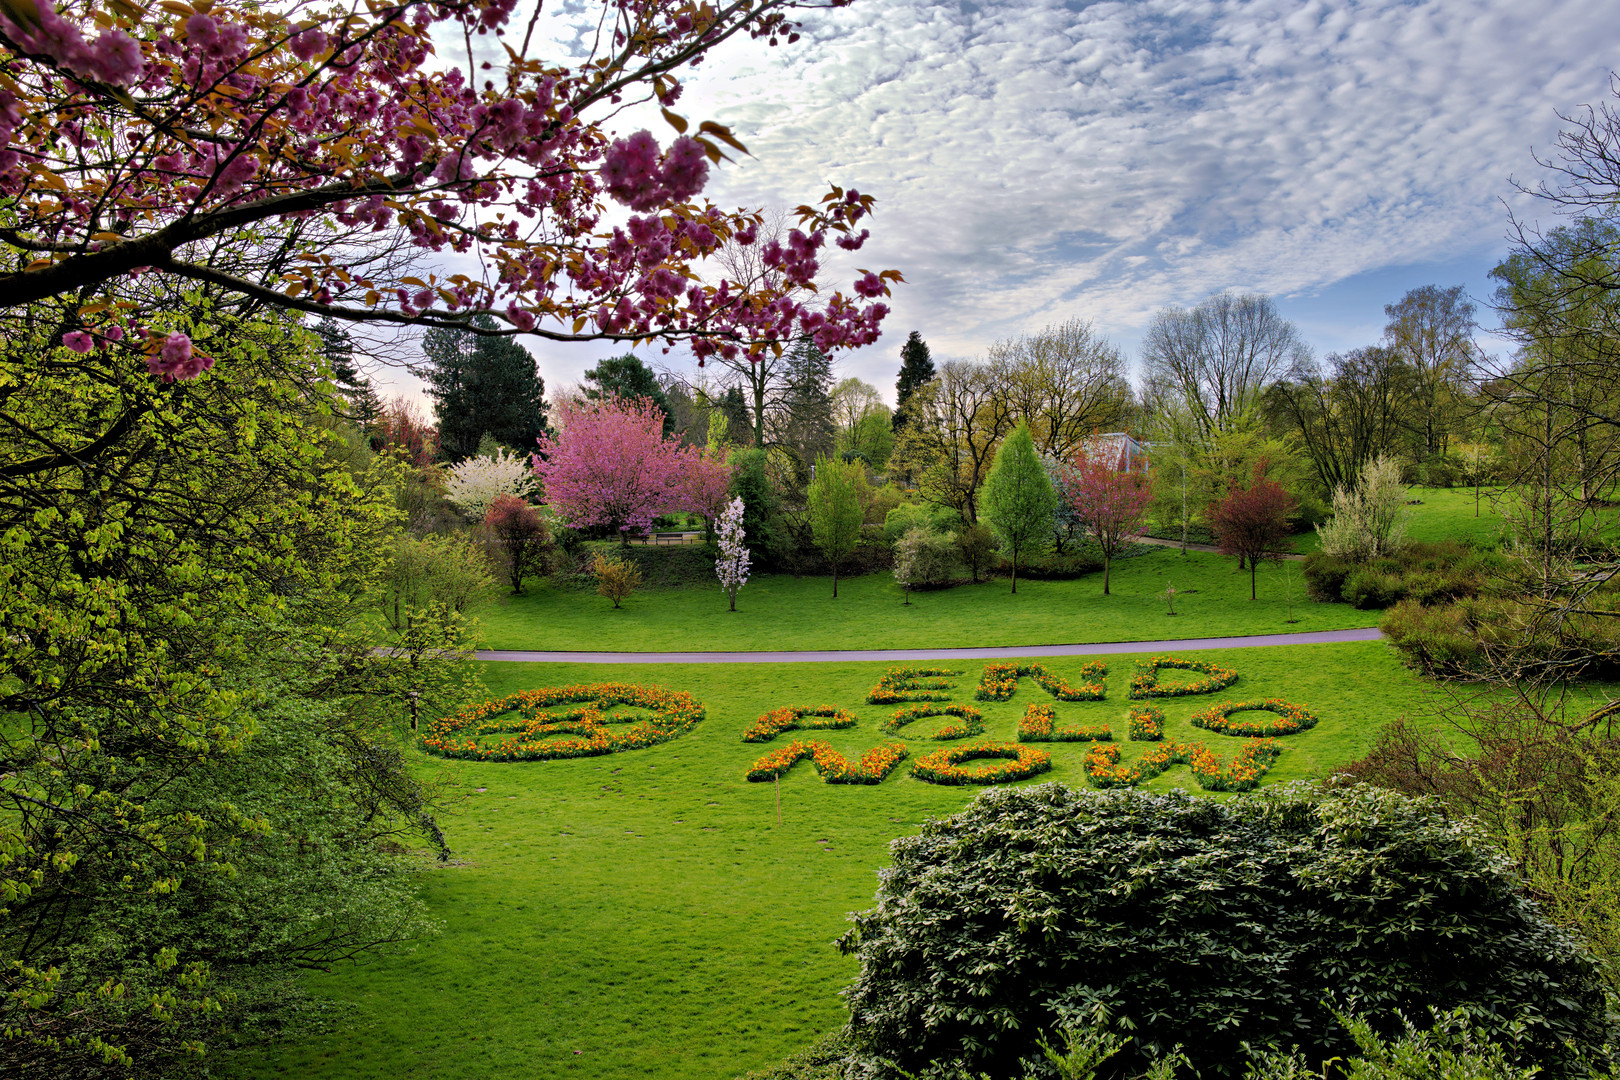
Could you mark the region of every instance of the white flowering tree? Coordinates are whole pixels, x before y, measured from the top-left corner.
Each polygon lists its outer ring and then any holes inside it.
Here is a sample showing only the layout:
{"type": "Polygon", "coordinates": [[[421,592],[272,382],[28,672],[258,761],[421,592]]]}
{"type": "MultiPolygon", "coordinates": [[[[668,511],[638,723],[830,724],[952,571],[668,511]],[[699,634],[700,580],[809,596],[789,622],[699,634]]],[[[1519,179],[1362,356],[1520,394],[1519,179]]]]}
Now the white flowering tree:
{"type": "Polygon", "coordinates": [[[482,521],[496,498],[505,494],[527,499],[534,493],[535,477],[524,457],[498,447],[492,456],[477,456],[468,458],[450,468],[445,497],[471,521],[482,521]]]}
{"type": "Polygon", "coordinates": [[[745,546],[743,521],[744,505],[741,497],[735,497],[727,504],[719,517],[717,527],[720,555],[716,562],[716,571],[723,590],[728,594],[730,601],[730,610],[734,612],[737,592],[747,581],[750,558],[749,549],[745,546]]]}

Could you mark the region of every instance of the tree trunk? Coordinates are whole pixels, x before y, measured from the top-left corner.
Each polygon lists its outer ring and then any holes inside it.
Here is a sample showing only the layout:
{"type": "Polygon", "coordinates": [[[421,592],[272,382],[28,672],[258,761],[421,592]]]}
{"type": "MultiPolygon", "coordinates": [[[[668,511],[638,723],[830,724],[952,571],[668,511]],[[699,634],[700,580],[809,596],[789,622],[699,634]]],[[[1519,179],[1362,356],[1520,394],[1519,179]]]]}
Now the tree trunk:
{"type": "Polygon", "coordinates": [[[1251,583],[1251,600],[1256,599],[1256,576],[1257,560],[1250,558],[1251,583]]]}
{"type": "Polygon", "coordinates": [[[1105,550],[1105,562],[1104,593],[1105,597],[1110,594],[1111,555],[1105,550]]]}
{"type": "Polygon", "coordinates": [[[836,598],[838,594],[838,565],[835,561],[833,565],[833,597],[836,598]]]}

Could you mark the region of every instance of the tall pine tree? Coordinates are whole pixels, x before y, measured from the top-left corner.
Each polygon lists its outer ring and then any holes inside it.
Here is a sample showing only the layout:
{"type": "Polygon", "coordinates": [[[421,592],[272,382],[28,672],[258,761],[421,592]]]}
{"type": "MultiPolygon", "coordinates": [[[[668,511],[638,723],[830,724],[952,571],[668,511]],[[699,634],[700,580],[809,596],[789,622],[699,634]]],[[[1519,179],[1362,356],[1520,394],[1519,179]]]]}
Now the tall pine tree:
{"type": "Polygon", "coordinates": [[[639,358],[632,353],[600,360],[596,366],[584,372],[585,394],[589,400],[598,400],[605,396],[614,396],[628,400],[639,398],[650,399],[662,412],[664,417],[663,434],[667,436],[674,433],[673,411],[668,397],[651,369],[639,358]]]}
{"type": "Polygon", "coordinates": [[[383,406],[380,397],[370,382],[359,370],[355,363],[353,338],[342,324],[330,316],[322,316],[312,328],[320,340],[320,347],[338,393],[345,403],[341,415],[364,431],[370,431],[380,418],[383,406]]]}
{"type": "Polygon", "coordinates": [[[902,364],[896,384],[897,402],[892,422],[893,430],[897,433],[909,422],[906,407],[909,399],[917,389],[935,378],[936,373],[929,349],[918,331],[913,330],[902,348],[901,354],[902,364]]]}
{"type": "MultiPolygon", "coordinates": [[[[423,337],[423,348],[429,362],[425,375],[437,420],[441,453],[454,463],[476,454],[483,434],[487,432],[499,443],[523,453],[530,452],[547,425],[544,385],[532,355],[509,337],[481,335],[468,330],[430,328],[423,337]]],[[[498,326],[491,316],[482,313],[473,317],[472,326],[491,331],[498,326]]]]}
{"type": "Polygon", "coordinates": [[[813,463],[820,457],[831,457],[835,449],[836,431],[830,394],[833,383],[830,359],[807,337],[797,339],[788,352],[788,389],[782,403],[778,442],[794,456],[799,485],[808,483],[813,463]]]}

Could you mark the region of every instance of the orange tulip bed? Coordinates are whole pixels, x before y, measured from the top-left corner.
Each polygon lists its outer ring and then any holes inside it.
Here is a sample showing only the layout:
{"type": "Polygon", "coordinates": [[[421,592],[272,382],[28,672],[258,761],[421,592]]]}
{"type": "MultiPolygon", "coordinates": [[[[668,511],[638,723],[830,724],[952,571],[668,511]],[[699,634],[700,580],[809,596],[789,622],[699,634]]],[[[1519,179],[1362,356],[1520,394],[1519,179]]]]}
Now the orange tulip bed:
{"type": "Polygon", "coordinates": [[[1163,726],[1165,719],[1163,711],[1155,706],[1138,704],[1130,707],[1128,715],[1128,736],[1131,741],[1140,741],[1157,742],[1163,740],[1163,726]]]}
{"type": "Polygon", "coordinates": [[[1061,741],[1111,741],[1113,736],[1110,728],[1106,725],[1081,725],[1060,728],[1056,726],[1055,710],[1051,705],[1042,703],[1030,703],[1026,708],[1018,730],[1019,741],[1038,742],[1061,741]]]}
{"type": "Polygon", "coordinates": [[[867,751],[853,764],[823,740],[808,741],[795,741],[762,757],[755,762],[747,775],[748,781],[758,782],[772,780],[784,775],[799,761],[809,759],[827,784],[880,784],[909,753],[903,743],[882,744],[867,751]]]}
{"type": "Polygon", "coordinates": [[[966,705],[918,705],[897,710],[881,727],[886,734],[897,734],[906,725],[923,718],[948,715],[959,717],[964,723],[957,725],[949,725],[938,730],[930,738],[937,740],[948,740],[961,738],[984,733],[984,723],[982,715],[976,708],[966,705]]]}
{"type": "Polygon", "coordinates": [[[596,683],[534,689],[485,702],[431,722],[421,742],[425,752],[443,757],[487,761],[514,761],[588,757],[653,746],[680,736],[705,717],[704,706],[689,694],[660,687],[620,683],[596,683]],[[647,717],[608,717],[607,712],[620,704],[652,713],[647,717]],[[555,714],[541,711],[563,705],[583,703],[584,707],[555,714]],[[492,742],[481,741],[487,736],[510,734],[510,738],[492,742]]]}
{"type": "Polygon", "coordinates": [[[1007,701],[1014,695],[1018,677],[1032,677],[1040,687],[1058,699],[1066,701],[1104,700],[1106,692],[1104,680],[1107,673],[1106,663],[1098,659],[1083,665],[1079,674],[1083,682],[1078,688],[1072,686],[1064,679],[1051,673],[1041,664],[1018,665],[1011,663],[991,663],[986,666],[975,694],[976,699],[986,701],[1007,701]]]}
{"type": "Polygon", "coordinates": [[[769,742],[785,730],[815,730],[844,729],[854,726],[858,720],[852,713],[834,706],[824,705],[813,708],[792,706],[773,710],[759,717],[743,736],[744,742],[769,742]]]}
{"type": "Polygon", "coordinates": [[[1234,670],[1217,666],[1211,663],[1166,656],[1155,656],[1138,663],[1130,684],[1128,699],[1137,700],[1159,697],[1185,696],[1209,693],[1224,689],[1237,681],[1238,673],[1234,670]],[[1159,685],[1158,674],[1161,669],[1176,669],[1203,672],[1207,677],[1189,683],[1165,686],[1159,685]]]}
{"type": "Polygon", "coordinates": [[[891,704],[908,701],[949,701],[952,695],[944,692],[955,686],[949,678],[963,675],[962,671],[939,668],[920,668],[896,667],[888,670],[866,697],[869,704],[891,704]]]}
{"type": "Polygon", "coordinates": [[[1275,698],[1260,700],[1218,703],[1196,713],[1189,719],[1193,725],[1224,735],[1255,737],[1263,738],[1292,735],[1313,727],[1318,723],[1318,717],[1306,707],[1275,698]],[[1256,720],[1252,719],[1232,720],[1232,714],[1246,711],[1263,711],[1275,714],[1276,719],[1256,720]]]}
{"type": "Polygon", "coordinates": [[[938,749],[914,761],[910,774],[915,778],[940,785],[993,785],[1023,780],[1051,769],[1051,756],[1047,751],[1014,743],[986,741],[938,749]],[[998,760],[972,768],[963,768],[962,762],[988,758],[998,760]]]}
{"type": "Polygon", "coordinates": [[[1088,750],[1084,770],[1092,786],[1100,788],[1132,787],[1152,779],[1176,763],[1188,763],[1201,788],[1211,791],[1246,791],[1255,788],[1281,751],[1274,742],[1256,738],[1243,743],[1229,763],[1201,744],[1159,743],[1132,765],[1122,765],[1117,745],[1099,744],[1088,750]]]}

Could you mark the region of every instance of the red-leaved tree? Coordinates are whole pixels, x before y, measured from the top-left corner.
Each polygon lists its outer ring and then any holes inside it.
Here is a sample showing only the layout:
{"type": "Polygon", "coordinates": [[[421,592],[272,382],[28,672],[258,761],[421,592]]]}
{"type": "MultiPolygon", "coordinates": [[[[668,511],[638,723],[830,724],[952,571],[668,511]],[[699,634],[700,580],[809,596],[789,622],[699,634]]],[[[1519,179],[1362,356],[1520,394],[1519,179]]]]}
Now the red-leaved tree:
{"type": "Polygon", "coordinates": [[[704,278],[700,263],[729,243],[753,245],[761,216],[697,201],[712,167],[740,145],[724,126],[677,115],[681,71],[733,36],[796,40],[789,9],[846,3],[787,0],[599,0],[600,15],[577,15],[600,28],[584,55],[542,56],[552,14],[536,3],[513,24],[517,0],[207,2],[0,0],[0,201],[6,207],[0,229],[0,317],[49,329],[51,344],[139,363],[163,382],[194,378],[211,364],[162,314],[177,285],[244,302],[365,322],[461,327],[480,309],[502,320],[495,333],[530,332],[556,340],[690,340],[699,358],[811,335],[823,350],[875,341],[893,271],[861,272],[850,296],[835,292],[811,309],[792,297],[810,294],[828,243],[860,249],[872,198],[840,187],[798,212],[797,229],[759,250],[775,286],[704,278]],[[656,101],[675,134],[664,144],[647,130],[619,133],[610,127],[630,104],[656,101]],[[381,234],[428,254],[461,253],[464,272],[438,276],[413,268],[381,234]]]}
{"type": "Polygon", "coordinates": [[[1295,508],[1295,500],[1280,484],[1265,477],[1266,462],[1262,459],[1256,466],[1250,487],[1232,489],[1225,498],[1211,505],[1206,512],[1206,517],[1221,552],[1248,562],[1251,573],[1251,600],[1256,598],[1256,572],[1259,559],[1281,560],[1281,548],[1289,536],[1289,518],[1295,508]]]}
{"type": "Polygon", "coordinates": [[[1144,466],[1122,471],[1114,467],[1113,454],[1088,456],[1083,450],[1076,455],[1072,470],[1065,470],[1066,487],[1070,494],[1075,519],[1100,548],[1104,559],[1104,595],[1110,595],[1111,560],[1118,551],[1142,535],[1145,530],[1146,512],[1152,501],[1152,486],[1150,474],[1144,466]]]}
{"type": "Polygon", "coordinates": [[[712,504],[699,506],[720,470],[729,478],[729,468],[706,459],[696,447],[682,447],[677,438],[662,435],[664,413],[650,399],[609,399],[561,404],[553,417],[562,433],[543,437],[533,463],[551,509],[570,527],[606,526],[616,528],[627,542],[630,532],[650,528],[654,516],[674,511],[712,512],[712,504]]]}
{"type": "Polygon", "coordinates": [[[551,545],[550,533],[534,508],[517,496],[499,495],[492,502],[483,521],[490,538],[504,556],[508,577],[514,595],[521,593],[524,576],[545,572],[547,555],[551,545]]]}

